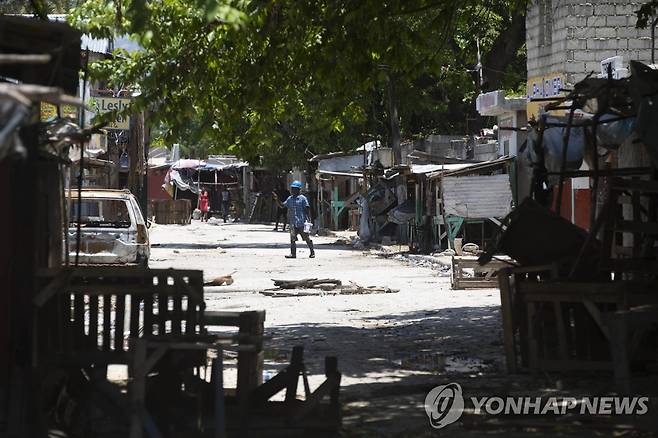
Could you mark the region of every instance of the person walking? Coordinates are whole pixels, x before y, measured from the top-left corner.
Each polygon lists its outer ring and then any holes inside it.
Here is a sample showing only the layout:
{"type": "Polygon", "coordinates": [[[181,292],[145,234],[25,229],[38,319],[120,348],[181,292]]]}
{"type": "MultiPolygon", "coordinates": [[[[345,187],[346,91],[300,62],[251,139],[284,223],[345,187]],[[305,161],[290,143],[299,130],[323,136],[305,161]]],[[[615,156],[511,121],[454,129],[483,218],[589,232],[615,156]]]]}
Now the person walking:
{"type": "Polygon", "coordinates": [[[200,210],[202,214],[201,219],[202,223],[204,221],[208,222],[209,201],[208,197],[208,193],[206,189],[203,189],[199,196],[199,210],[200,210]]]}
{"type": "Polygon", "coordinates": [[[221,193],[221,200],[222,212],[224,223],[226,223],[229,214],[230,204],[230,194],[227,187],[223,185],[221,193]]]}
{"type": "Polygon", "coordinates": [[[310,205],[306,197],[300,193],[302,185],[300,181],[293,181],[291,185],[291,195],[282,203],[282,207],[288,208],[288,221],[290,233],[290,254],[285,256],[287,258],[296,258],[296,245],[297,235],[301,235],[302,239],[307,243],[310,251],[309,258],[315,258],[315,253],[313,243],[304,227],[306,221],[310,222],[310,205]]]}
{"type": "Polygon", "coordinates": [[[282,231],[286,232],[285,231],[287,220],[287,208],[283,206],[282,202],[288,199],[290,193],[286,188],[280,187],[277,191],[273,191],[272,193],[274,201],[277,203],[276,222],[273,231],[278,231],[279,220],[281,220],[282,227],[282,231]]]}

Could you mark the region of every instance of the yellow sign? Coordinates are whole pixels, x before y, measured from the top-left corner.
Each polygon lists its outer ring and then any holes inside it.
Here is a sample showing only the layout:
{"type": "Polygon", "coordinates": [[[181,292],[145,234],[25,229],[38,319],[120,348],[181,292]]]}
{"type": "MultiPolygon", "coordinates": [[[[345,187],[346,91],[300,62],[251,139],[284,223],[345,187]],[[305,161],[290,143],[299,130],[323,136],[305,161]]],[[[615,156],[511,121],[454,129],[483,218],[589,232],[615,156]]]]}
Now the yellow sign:
{"type": "MultiPolygon", "coordinates": [[[[46,121],[51,120],[58,117],[58,110],[57,106],[46,102],[40,102],[40,121],[46,121]]],[[[60,105],[60,111],[61,117],[76,120],[78,119],[78,114],[76,106],[66,105],[60,105]]]]}
{"type": "MultiPolygon", "coordinates": [[[[130,105],[130,98],[95,97],[90,100],[90,105],[93,111],[97,114],[103,114],[111,112],[118,112],[126,108],[130,105]]],[[[117,115],[112,122],[110,122],[104,129],[128,130],[130,126],[130,117],[123,115],[117,115]]]]}
{"type": "Polygon", "coordinates": [[[527,82],[527,95],[528,99],[527,110],[528,121],[533,118],[537,119],[541,111],[550,101],[533,101],[531,99],[556,97],[565,95],[560,90],[565,87],[565,73],[556,72],[545,75],[529,78],[527,82]]]}

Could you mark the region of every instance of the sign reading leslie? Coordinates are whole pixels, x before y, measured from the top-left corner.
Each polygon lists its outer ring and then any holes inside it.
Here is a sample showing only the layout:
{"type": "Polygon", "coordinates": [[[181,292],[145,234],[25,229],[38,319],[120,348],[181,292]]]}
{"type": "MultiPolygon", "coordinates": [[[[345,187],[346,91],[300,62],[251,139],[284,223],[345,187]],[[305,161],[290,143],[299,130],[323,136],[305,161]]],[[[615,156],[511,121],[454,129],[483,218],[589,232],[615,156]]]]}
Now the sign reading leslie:
{"type": "MultiPolygon", "coordinates": [[[[98,97],[94,97],[91,103],[93,110],[98,114],[103,114],[114,111],[121,111],[130,105],[130,98],[98,97]]],[[[130,118],[127,116],[118,115],[114,121],[109,123],[104,129],[128,130],[130,118]]]]}

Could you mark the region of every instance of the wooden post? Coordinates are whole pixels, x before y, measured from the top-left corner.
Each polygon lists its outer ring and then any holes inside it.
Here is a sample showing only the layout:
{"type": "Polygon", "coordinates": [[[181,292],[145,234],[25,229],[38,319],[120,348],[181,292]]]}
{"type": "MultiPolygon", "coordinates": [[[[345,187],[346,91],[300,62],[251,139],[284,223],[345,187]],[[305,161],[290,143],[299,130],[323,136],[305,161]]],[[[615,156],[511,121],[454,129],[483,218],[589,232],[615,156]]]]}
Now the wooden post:
{"type": "Polygon", "coordinates": [[[130,380],[129,379],[130,391],[129,389],[131,407],[130,438],[142,438],[143,434],[143,428],[142,421],[145,408],[144,406],[145,398],[146,373],[148,370],[144,371],[144,365],[146,361],[147,349],[147,340],[134,338],[130,340],[130,350],[133,355],[129,372],[130,380]]]}
{"type": "Polygon", "coordinates": [[[505,354],[506,358],[507,372],[512,374],[517,372],[517,367],[516,350],[514,338],[513,302],[511,294],[510,281],[510,277],[511,273],[509,268],[505,268],[500,270],[498,274],[501,302],[501,312],[503,327],[503,333],[505,354]]]}
{"type": "Polygon", "coordinates": [[[212,360],[212,384],[215,392],[214,409],[215,418],[214,431],[214,438],[222,438],[226,437],[226,428],[225,405],[223,381],[223,350],[217,350],[217,358],[212,360]]]}
{"type": "MultiPolygon", "coordinates": [[[[264,354],[262,350],[262,339],[256,342],[255,351],[240,351],[238,354],[238,373],[237,394],[240,399],[246,399],[251,391],[261,384],[263,379],[263,370],[264,354]]],[[[262,337],[264,333],[264,329],[265,311],[249,311],[247,312],[241,312],[239,316],[239,334],[251,337],[262,337]]],[[[244,345],[246,342],[240,339],[240,345],[244,345]]]]}
{"type": "Polygon", "coordinates": [[[285,402],[294,402],[296,399],[299,378],[299,374],[303,369],[303,346],[293,346],[290,368],[291,371],[294,375],[289,382],[286,389],[285,402]]]}
{"type": "Polygon", "coordinates": [[[536,304],[535,302],[526,302],[527,332],[528,354],[528,364],[531,369],[535,369],[539,366],[538,347],[538,343],[535,334],[535,326],[536,304]]]}
{"type": "Polygon", "coordinates": [[[563,316],[563,312],[562,303],[558,301],[553,301],[553,308],[555,316],[555,321],[558,338],[558,343],[560,359],[566,361],[569,359],[569,353],[568,349],[566,331],[566,327],[565,320],[563,316]]]}
{"type": "Polygon", "coordinates": [[[628,341],[627,312],[619,312],[606,315],[606,324],[609,329],[609,342],[614,372],[615,383],[617,390],[624,394],[630,394],[631,386],[630,359],[628,349],[628,341]]]}
{"type": "Polygon", "coordinates": [[[340,383],[340,379],[341,375],[338,371],[337,358],[335,357],[325,357],[325,374],[327,378],[334,376],[337,376],[338,380],[336,386],[331,389],[330,394],[330,404],[333,410],[334,408],[338,414],[340,413],[339,396],[340,383]]]}

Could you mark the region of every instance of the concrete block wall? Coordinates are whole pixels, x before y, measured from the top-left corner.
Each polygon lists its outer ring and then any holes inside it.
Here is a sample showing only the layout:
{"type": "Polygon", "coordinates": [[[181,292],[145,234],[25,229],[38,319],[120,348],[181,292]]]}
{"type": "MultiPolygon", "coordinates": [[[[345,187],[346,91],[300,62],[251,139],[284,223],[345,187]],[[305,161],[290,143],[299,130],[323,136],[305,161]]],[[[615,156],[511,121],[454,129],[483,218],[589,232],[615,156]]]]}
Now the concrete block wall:
{"type": "Polygon", "coordinates": [[[635,12],[643,2],[637,0],[530,0],[526,21],[527,31],[526,39],[528,54],[528,78],[556,72],[565,73],[567,84],[572,85],[581,80],[591,71],[600,73],[600,60],[619,55],[623,56],[626,67],[631,60],[637,60],[647,63],[651,61],[651,41],[649,29],[640,30],[635,28],[636,22],[635,12]],[[553,27],[552,44],[539,46],[540,25],[540,1],[551,4],[553,27]]]}
{"type": "Polygon", "coordinates": [[[568,31],[566,20],[569,10],[563,7],[565,0],[530,0],[526,17],[526,36],[527,58],[528,78],[541,76],[556,72],[562,72],[567,59],[565,50],[568,31]],[[550,38],[551,44],[542,44],[541,37],[542,20],[540,16],[541,7],[540,1],[552,10],[552,26],[550,38]]]}

